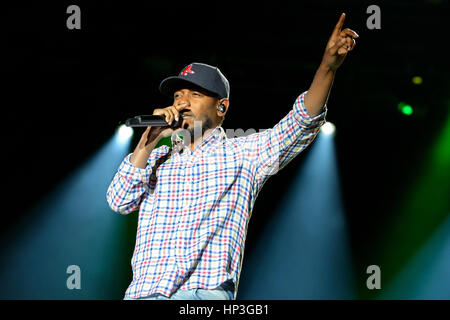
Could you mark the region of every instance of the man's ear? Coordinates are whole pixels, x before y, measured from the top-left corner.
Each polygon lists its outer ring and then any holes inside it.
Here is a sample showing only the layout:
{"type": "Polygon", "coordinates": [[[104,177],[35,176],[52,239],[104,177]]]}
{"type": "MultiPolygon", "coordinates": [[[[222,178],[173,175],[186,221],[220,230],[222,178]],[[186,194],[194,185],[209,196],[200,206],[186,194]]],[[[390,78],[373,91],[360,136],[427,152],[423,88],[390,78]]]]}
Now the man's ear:
{"type": "Polygon", "coordinates": [[[229,100],[226,98],[222,98],[224,99],[220,99],[218,105],[217,110],[217,114],[219,117],[223,117],[226,113],[228,109],[229,105],[229,100]]]}

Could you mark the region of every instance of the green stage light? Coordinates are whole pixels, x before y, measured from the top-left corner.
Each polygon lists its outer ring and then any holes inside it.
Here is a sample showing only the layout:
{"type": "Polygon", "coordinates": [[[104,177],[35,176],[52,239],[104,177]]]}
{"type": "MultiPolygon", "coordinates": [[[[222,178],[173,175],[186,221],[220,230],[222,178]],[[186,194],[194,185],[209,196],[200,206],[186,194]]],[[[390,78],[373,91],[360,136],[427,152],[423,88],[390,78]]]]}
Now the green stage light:
{"type": "Polygon", "coordinates": [[[155,148],[159,148],[160,146],[165,145],[169,147],[172,147],[171,136],[167,136],[169,137],[161,138],[159,141],[155,147],[155,148]]]}
{"type": "MultiPolygon", "coordinates": [[[[448,197],[450,193],[450,116],[449,113],[440,133],[433,141],[427,155],[413,171],[416,178],[408,186],[408,191],[398,201],[392,209],[393,223],[384,230],[385,238],[381,247],[383,251],[379,260],[380,265],[383,265],[385,283],[390,283],[394,277],[398,275],[410,260],[426,242],[450,216],[448,197]]],[[[419,270],[423,276],[422,280],[412,277],[408,279],[409,283],[425,283],[427,274],[424,270],[419,270]]],[[[410,288],[406,286],[402,288],[402,296],[397,296],[396,299],[403,299],[408,296],[410,288]]],[[[442,279],[442,283],[450,283],[450,279],[442,279]]],[[[436,267],[431,264],[430,268],[436,267]]]]}
{"type": "Polygon", "coordinates": [[[409,116],[412,115],[413,111],[413,110],[412,106],[403,102],[400,102],[398,105],[398,107],[399,111],[405,115],[409,116]]]}
{"type": "Polygon", "coordinates": [[[412,79],[413,84],[418,85],[422,84],[423,82],[423,81],[422,77],[418,76],[414,76],[412,79]]]}

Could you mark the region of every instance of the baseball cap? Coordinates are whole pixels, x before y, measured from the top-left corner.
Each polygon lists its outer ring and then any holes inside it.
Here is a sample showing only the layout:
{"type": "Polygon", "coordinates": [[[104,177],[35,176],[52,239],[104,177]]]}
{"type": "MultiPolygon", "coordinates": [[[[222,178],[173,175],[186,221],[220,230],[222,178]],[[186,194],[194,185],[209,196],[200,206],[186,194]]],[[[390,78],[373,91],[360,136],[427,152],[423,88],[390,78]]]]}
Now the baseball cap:
{"type": "Polygon", "coordinates": [[[187,82],[193,84],[210,92],[220,98],[229,98],[229,93],[230,89],[228,80],[226,78],[217,67],[216,67],[201,63],[191,63],[180,71],[179,75],[166,78],[160,83],[159,90],[166,95],[172,97],[175,90],[179,89],[182,84],[187,82]]]}

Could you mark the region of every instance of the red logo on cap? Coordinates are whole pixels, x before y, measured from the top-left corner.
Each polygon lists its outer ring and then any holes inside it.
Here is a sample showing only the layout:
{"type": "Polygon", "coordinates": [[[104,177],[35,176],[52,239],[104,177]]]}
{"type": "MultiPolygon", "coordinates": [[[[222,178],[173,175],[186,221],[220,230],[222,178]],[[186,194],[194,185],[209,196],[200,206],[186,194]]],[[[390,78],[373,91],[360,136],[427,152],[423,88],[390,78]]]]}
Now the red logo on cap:
{"type": "Polygon", "coordinates": [[[189,72],[189,74],[193,74],[195,73],[192,69],[191,71],[192,65],[191,63],[190,65],[189,65],[183,69],[182,73],[181,71],[181,75],[182,75],[186,76],[189,72]]]}

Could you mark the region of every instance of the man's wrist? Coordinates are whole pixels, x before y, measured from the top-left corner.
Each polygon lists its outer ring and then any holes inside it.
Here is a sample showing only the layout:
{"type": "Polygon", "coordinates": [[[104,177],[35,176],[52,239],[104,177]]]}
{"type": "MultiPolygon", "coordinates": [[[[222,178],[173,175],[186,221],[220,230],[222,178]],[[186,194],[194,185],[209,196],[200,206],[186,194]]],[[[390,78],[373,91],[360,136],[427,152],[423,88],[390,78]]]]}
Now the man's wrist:
{"type": "Polygon", "coordinates": [[[158,141],[158,140],[155,139],[147,144],[148,145],[141,146],[143,145],[138,145],[130,158],[130,163],[135,166],[139,168],[145,168],[147,164],[148,159],[152,151],[156,145],[158,141]]]}
{"type": "Polygon", "coordinates": [[[333,67],[327,64],[326,62],[322,61],[322,62],[319,66],[318,71],[324,74],[330,74],[334,75],[336,72],[337,71],[337,67],[333,67]]]}

